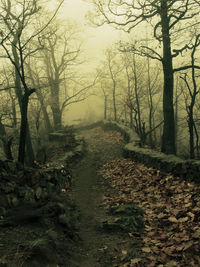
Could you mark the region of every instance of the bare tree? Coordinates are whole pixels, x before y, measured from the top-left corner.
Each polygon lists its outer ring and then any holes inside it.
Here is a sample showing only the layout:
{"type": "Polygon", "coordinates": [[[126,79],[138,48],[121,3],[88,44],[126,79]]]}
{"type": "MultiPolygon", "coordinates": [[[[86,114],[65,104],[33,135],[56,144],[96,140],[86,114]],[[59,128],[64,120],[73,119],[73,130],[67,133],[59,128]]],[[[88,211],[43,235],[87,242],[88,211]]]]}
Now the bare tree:
{"type": "MultiPolygon", "coordinates": [[[[186,46],[172,50],[171,46],[172,44],[171,38],[172,34],[179,32],[182,34],[186,24],[182,25],[181,22],[193,19],[199,15],[199,3],[195,0],[175,0],[171,1],[161,0],[146,0],[126,1],[104,0],[91,0],[94,5],[96,14],[94,22],[98,25],[106,23],[113,25],[129,32],[140,24],[147,23],[153,26],[153,35],[158,42],[162,45],[162,56],[154,49],[150,47],[142,46],[139,50],[134,46],[132,46],[132,50],[140,52],[143,56],[147,56],[159,60],[162,64],[164,77],[163,98],[163,110],[164,122],[162,144],[162,152],[169,154],[176,154],[175,137],[174,114],[173,101],[174,79],[173,75],[175,71],[191,68],[191,66],[182,66],[179,68],[173,68],[173,58],[177,57],[182,52],[188,47],[186,46]]],[[[199,23],[194,20],[194,23],[199,23]]]]}
{"type": "MultiPolygon", "coordinates": [[[[15,90],[18,100],[20,108],[21,117],[20,134],[18,156],[18,161],[24,164],[25,154],[25,146],[27,143],[27,148],[29,161],[30,165],[34,160],[34,155],[30,135],[28,128],[28,121],[27,117],[29,97],[35,92],[36,88],[30,88],[27,79],[25,67],[25,62],[27,58],[37,52],[41,47],[32,47],[32,49],[27,52],[27,47],[31,47],[31,41],[43,31],[50,23],[55,15],[57,11],[54,14],[50,20],[39,30],[35,31],[34,27],[29,27],[32,23],[33,25],[37,14],[41,8],[41,0],[25,1],[22,0],[18,1],[14,1],[8,0],[4,1],[2,0],[1,3],[0,13],[0,17],[2,22],[1,37],[1,45],[6,53],[8,58],[14,67],[15,71],[15,90]]],[[[62,1],[59,6],[60,7],[63,1],[62,1]]]]}
{"type": "Polygon", "coordinates": [[[114,121],[117,121],[118,119],[117,106],[117,89],[119,89],[119,86],[120,74],[122,71],[124,67],[119,60],[119,53],[117,53],[113,47],[109,48],[105,51],[105,58],[104,65],[107,70],[108,70],[107,81],[108,79],[111,83],[112,101],[113,109],[114,121]]]}
{"type": "Polygon", "coordinates": [[[188,80],[190,80],[187,73],[179,77],[184,81],[184,82],[189,93],[189,101],[188,99],[184,100],[186,101],[186,109],[188,116],[189,139],[190,153],[190,157],[191,159],[195,158],[194,134],[195,132],[197,143],[197,147],[196,145],[197,153],[199,149],[199,145],[198,143],[199,137],[196,125],[194,118],[194,108],[196,100],[196,98],[199,93],[199,89],[197,85],[197,80],[196,82],[198,75],[196,74],[195,67],[195,54],[198,46],[200,46],[200,34],[197,34],[195,38],[194,44],[187,48],[192,49],[191,54],[191,67],[192,65],[191,72],[191,82],[188,80]]]}
{"type": "Polygon", "coordinates": [[[98,78],[98,84],[97,82],[98,88],[98,96],[99,94],[102,98],[103,96],[104,105],[103,103],[104,108],[103,113],[104,114],[103,116],[104,120],[107,120],[108,118],[108,106],[110,98],[110,96],[111,92],[110,92],[107,80],[107,73],[104,67],[102,65],[101,68],[97,68],[98,78]]]}
{"type": "Polygon", "coordinates": [[[28,58],[30,59],[26,62],[27,70],[30,80],[31,78],[31,83],[33,88],[37,88],[36,93],[35,91],[38,100],[40,104],[42,113],[43,113],[43,120],[46,130],[47,133],[49,133],[53,131],[53,130],[47,109],[48,105],[48,88],[49,84],[46,80],[46,74],[43,69],[43,66],[41,66],[41,58],[33,57],[35,58],[28,58]]]}
{"type": "Polygon", "coordinates": [[[80,58],[81,50],[81,43],[78,37],[78,32],[74,25],[68,22],[68,26],[61,30],[60,31],[61,25],[54,25],[49,33],[44,36],[40,39],[40,43],[44,48],[42,51],[44,64],[46,69],[47,80],[50,90],[49,104],[52,110],[54,129],[57,130],[61,128],[62,124],[62,116],[64,111],[69,105],[80,102],[84,100],[88,97],[89,93],[89,89],[94,85],[96,78],[91,82],[86,82],[82,75],[78,74],[77,66],[79,66],[82,62],[80,58]]]}
{"type": "Polygon", "coordinates": [[[140,58],[133,52],[127,52],[122,54],[122,58],[125,63],[126,84],[124,92],[125,92],[125,103],[129,111],[130,127],[135,129],[135,130],[140,137],[142,146],[147,142],[147,137],[149,137],[150,146],[153,147],[153,131],[162,124],[159,123],[156,127],[154,121],[154,117],[157,105],[154,101],[154,96],[158,94],[157,82],[158,76],[158,71],[151,74],[150,67],[149,58],[147,58],[147,67],[144,61],[140,58]]]}

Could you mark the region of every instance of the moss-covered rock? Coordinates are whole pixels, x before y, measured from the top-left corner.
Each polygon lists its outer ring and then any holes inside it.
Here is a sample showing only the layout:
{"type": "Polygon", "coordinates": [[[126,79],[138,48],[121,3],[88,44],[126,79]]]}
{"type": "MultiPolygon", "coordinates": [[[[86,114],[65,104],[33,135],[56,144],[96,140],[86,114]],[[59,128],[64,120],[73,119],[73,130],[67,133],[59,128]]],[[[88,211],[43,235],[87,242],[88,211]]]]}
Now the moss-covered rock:
{"type": "Polygon", "coordinates": [[[103,222],[101,226],[104,230],[109,231],[117,231],[134,232],[138,234],[142,233],[142,232],[144,228],[144,217],[143,219],[144,212],[142,209],[137,206],[133,204],[122,204],[122,203],[119,205],[115,204],[110,207],[108,211],[108,213],[112,215],[108,220],[103,222]]]}

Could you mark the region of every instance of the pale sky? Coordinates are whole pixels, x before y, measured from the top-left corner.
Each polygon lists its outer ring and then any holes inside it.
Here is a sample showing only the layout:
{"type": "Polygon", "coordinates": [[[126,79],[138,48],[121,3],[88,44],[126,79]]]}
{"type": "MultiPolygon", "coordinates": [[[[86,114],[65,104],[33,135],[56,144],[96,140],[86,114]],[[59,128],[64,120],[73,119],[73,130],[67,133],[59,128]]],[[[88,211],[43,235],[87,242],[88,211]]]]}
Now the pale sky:
{"type": "Polygon", "coordinates": [[[104,49],[111,44],[119,39],[122,33],[119,32],[114,29],[110,26],[106,25],[99,27],[92,27],[88,25],[88,22],[85,17],[86,13],[90,10],[92,10],[92,5],[83,1],[84,0],[66,0],[62,7],[60,11],[60,14],[64,20],[67,19],[71,19],[77,22],[82,26],[84,30],[83,35],[84,41],[84,45],[83,47],[85,51],[91,60],[91,61],[96,62],[101,58],[101,54],[103,50],[104,49]]]}
{"type": "MultiPolygon", "coordinates": [[[[66,21],[70,19],[75,21],[82,26],[84,30],[83,32],[84,46],[83,45],[85,59],[87,59],[83,66],[86,70],[91,71],[97,66],[99,61],[102,60],[102,53],[104,49],[119,39],[122,33],[112,28],[111,26],[105,25],[101,27],[93,27],[89,26],[87,21],[85,17],[86,13],[91,9],[92,11],[92,5],[85,2],[81,0],[66,0],[59,12],[59,16],[61,16],[62,20],[66,21]]],[[[71,105],[64,118],[63,119],[63,123],[74,123],[73,120],[90,116],[97,117],[103,116],[103,102],[100,98],[96,97],[90,97],[89,99],[83,102],[77,104],[71,105]]]]}

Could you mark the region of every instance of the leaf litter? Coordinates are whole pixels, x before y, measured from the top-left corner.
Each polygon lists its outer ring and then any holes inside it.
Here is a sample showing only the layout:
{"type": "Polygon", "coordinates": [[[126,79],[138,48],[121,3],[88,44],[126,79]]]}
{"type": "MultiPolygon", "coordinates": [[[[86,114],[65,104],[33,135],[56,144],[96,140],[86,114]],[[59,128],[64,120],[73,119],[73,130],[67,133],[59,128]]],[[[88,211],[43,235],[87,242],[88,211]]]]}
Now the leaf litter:
{"type": "MultiPolygon", "coordinates": [[[[200,186],[194,183],[182,180],[169,173],[165,173],[155,169],[149,168],[142,164],[134,162],[130,159],[118,158],[104,165],[100,172],[103,177],[108,181],[111,186],[119,194],[112,196],[103,196],[103,206],[108,210],[114,205],[122,203],[136,205],[145,211],[144,218],[144,230],[140,237],[142,238],[141,257],[132,257],[131,252],[127,251],[127,248],[118,252],[118,259],[121,259],[121,264],[115,266],[145,266],[149,267],[158,266],[175,267],[196,266],[200,266],[200,223],[199,219],[200,211],[200,186]]],[[[136,233],[130,232],[128,236],[134,240],[136,233]]],[[[117,257],[115,252],[114,257],[117,257]]]]}

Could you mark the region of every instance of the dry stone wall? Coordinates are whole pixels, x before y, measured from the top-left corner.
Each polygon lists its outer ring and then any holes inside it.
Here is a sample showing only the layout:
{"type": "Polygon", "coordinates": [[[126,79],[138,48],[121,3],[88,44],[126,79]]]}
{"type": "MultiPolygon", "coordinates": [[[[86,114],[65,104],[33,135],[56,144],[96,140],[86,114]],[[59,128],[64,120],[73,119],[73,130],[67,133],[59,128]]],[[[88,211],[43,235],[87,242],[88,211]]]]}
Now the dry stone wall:
{"type": "Polygon", "coordinates": [[[112,129],[119,131],[123,134],[124,138],[127,143],[123,149],[123,153],[125,157],[129,157],[133,159],[138,162],[144,163],[147,167],[152,167],[162,170],[160,171],[168,172],[180,177],[189,181],[195,181],[196,183],[200,183],[200,160],[184,160],[176,156],[172,155],[167,155],[163,153],[150,149],[140,147],[140,140],[137,134],[131,129],[123,125],[114,122],[102,121],[102,128],[106,130],[112,129]]]}

